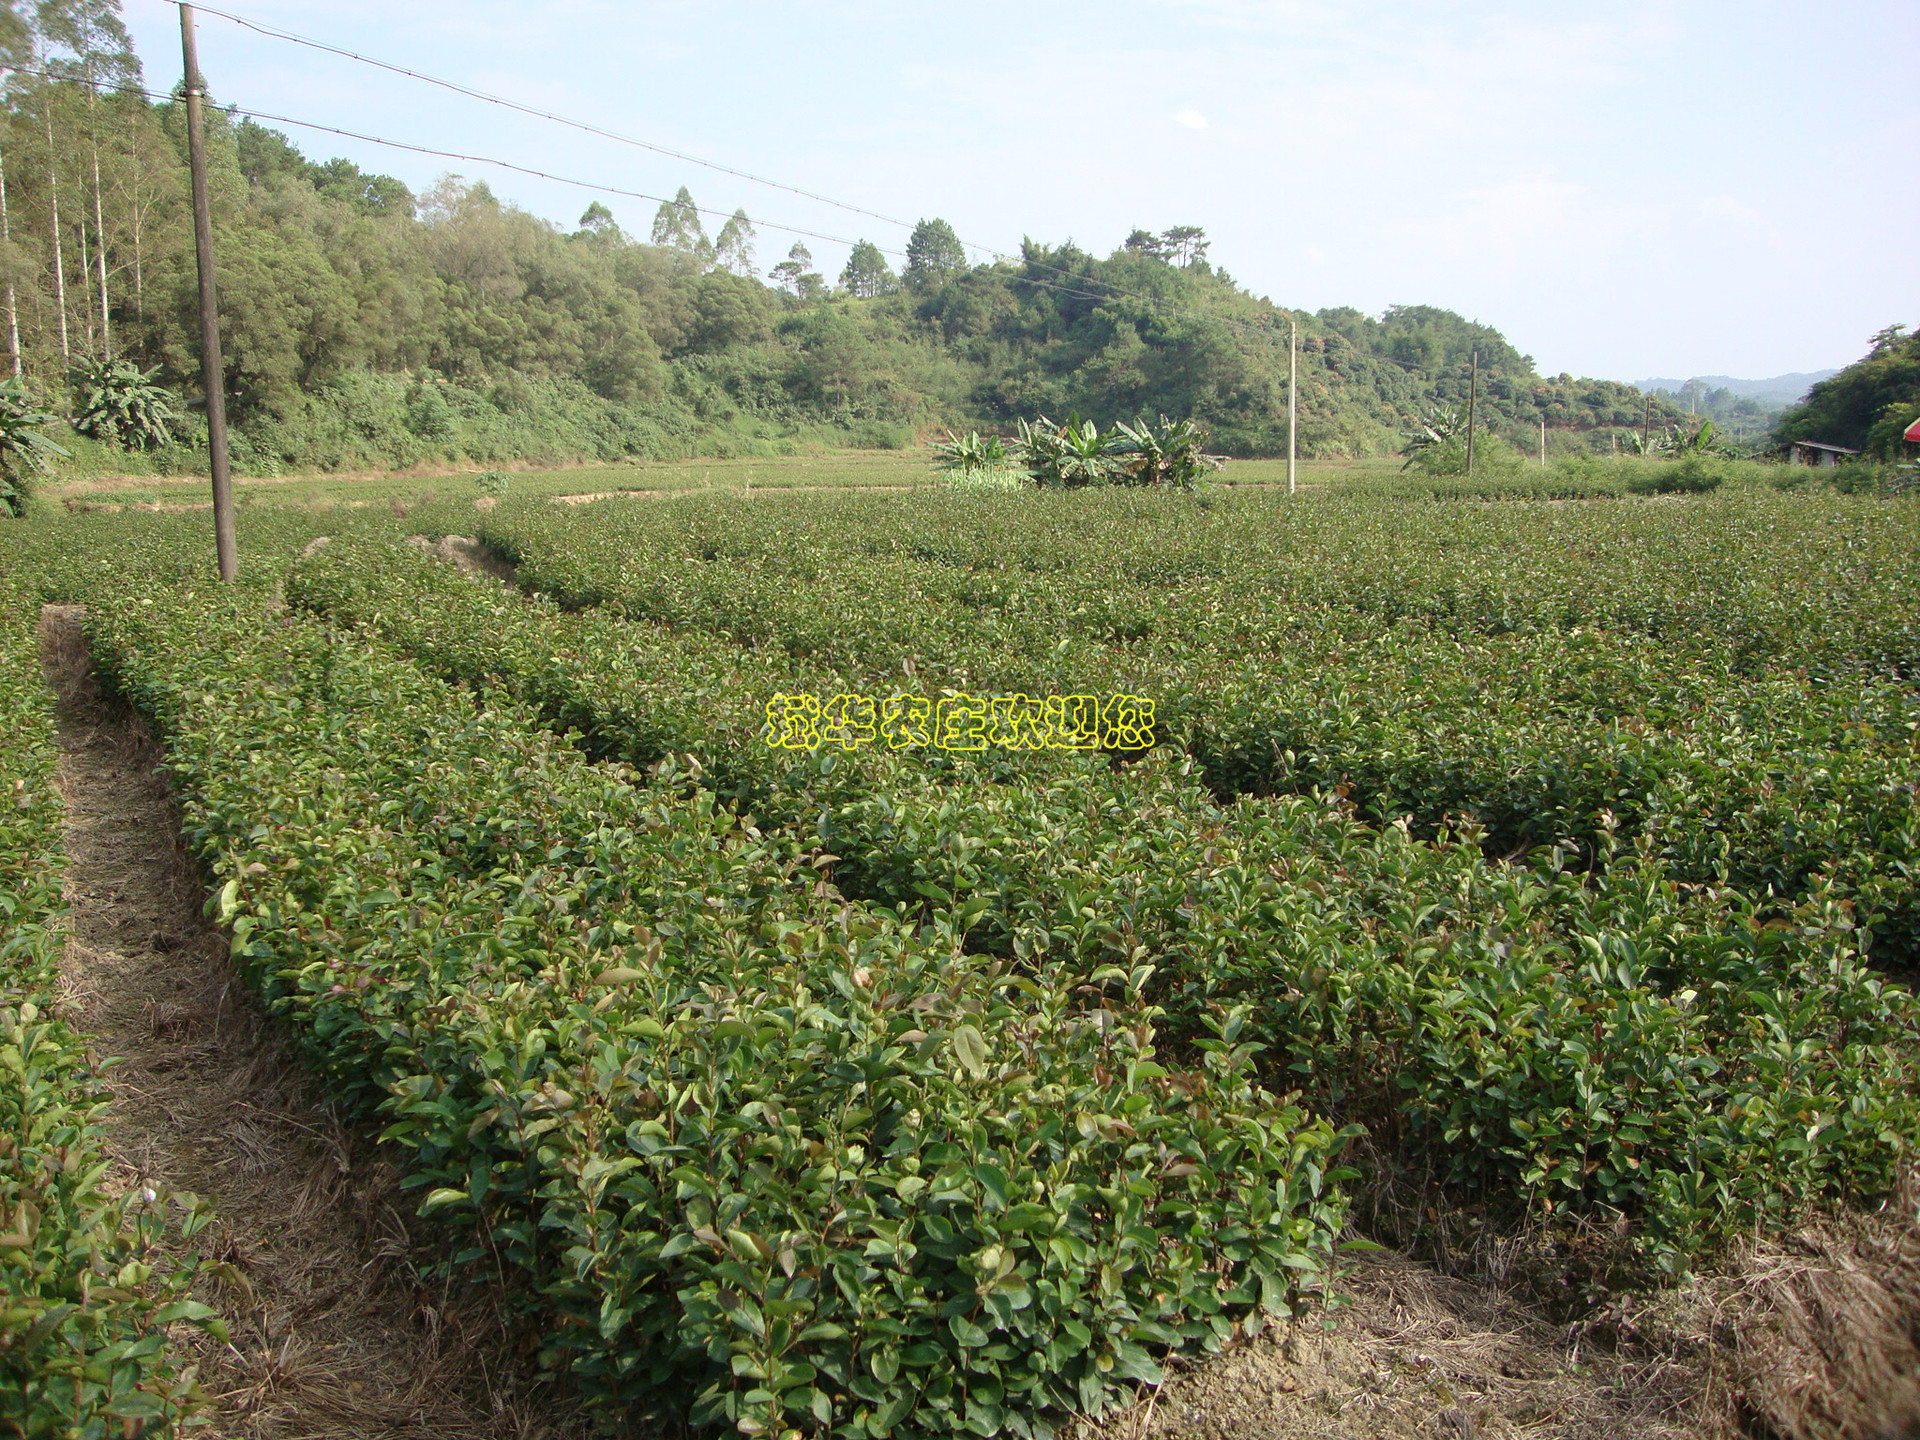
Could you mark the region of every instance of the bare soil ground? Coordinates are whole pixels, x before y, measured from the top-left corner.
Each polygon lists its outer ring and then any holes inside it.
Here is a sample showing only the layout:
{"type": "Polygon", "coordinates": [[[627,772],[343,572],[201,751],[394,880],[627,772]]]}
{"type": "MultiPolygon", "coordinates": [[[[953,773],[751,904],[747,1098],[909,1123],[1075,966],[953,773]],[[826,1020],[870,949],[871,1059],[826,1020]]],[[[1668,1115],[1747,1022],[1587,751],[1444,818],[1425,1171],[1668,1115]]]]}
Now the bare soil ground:
{"type": "Polygon", "coordinates": [[[1549,1324],[1497,1287],[1449,1278],[1401,1255],[1367,1257],[1347,1279],[1340,1299],[1321,1317],[1276,1328],[1172,1379],[1140,1403],[1084,1432],[1083,1440],[1359,1440],[1367,1436],[1399,1440],[1615,1440],[1695,1436],[1687,1394],[1549,1324]]]}
{"type": "Polygon", "coordinates": [[[428,1254],[411,1233],[411,1207],[392,1164],[320,1102],[317,1088],[230,968],[226,938],[203,917],[204,887],[184,851],[176,812],[143,723],[97,694],[75,611],[55,608],[42,618],[42,656],[58,697],[72,913],[64,1002],[111,1066],[110,1150],[122,1183],[193,1192],[213,1201],[218,1219],[193,1242],[232,1266],[244,1282],[202,1296],[229,1320],[231,1344],[182,1333],[212,1401],[203,1433],[213,1440],[482,1440],[567,1440],[589,1432],[576,1407],[530,1367],[527,1338],[504,1327],[491,1296],[457,1294],[424,1278],[428,1254]]]}

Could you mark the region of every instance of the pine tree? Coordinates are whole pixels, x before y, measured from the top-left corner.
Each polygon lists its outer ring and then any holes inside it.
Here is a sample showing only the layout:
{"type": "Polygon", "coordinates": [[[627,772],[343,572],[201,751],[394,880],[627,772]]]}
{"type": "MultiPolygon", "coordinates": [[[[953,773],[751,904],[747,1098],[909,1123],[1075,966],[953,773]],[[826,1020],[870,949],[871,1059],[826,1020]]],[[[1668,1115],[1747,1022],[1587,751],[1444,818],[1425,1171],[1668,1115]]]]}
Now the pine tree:
{"type": "Polygon", "coordinates": [[[918,292],[933,290],[969,268],[965,248],[949,223],[936,217],[932,220],[922,219],[914,229],[906,247],[907,262],[903,279],[908,287],[918,292]]]}
{"type": "Polygon", "coordinates": [[[872,242],[862,239],[855,244],[840,278],[841,287],[854,297],[867,298],[891,293],[898,288],[898,282],[882,252],[872,242]]]}

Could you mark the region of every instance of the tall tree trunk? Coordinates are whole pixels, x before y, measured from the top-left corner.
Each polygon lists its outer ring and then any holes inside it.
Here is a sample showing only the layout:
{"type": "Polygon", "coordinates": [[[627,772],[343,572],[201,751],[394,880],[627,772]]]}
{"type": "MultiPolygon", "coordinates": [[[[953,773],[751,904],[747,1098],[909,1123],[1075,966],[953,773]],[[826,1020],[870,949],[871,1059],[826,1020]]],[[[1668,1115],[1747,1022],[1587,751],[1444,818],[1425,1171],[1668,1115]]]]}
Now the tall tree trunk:
{"type": "Polygon", "coordinates": [[[112,345],[110,332],[108,278],[106,258],[106,235],[103,212],[97,108],[98,96],[92,81],[91,62],[88,71],[88,92],[95,250],[99,302],[101,353],[104,358],[112,358],[112,345]]]}
{"type": "Polygon", "coordinates": [[[83,311],[85,322],[86,345],[89,351],[95,350],[92,285],[92,268],[89,253],[88,232],[83,218],[75,224],[80,257],[83,311]]]}
{"type": "MultiPolygon", "coordinates": [[[[19,377],[23,372],[20,344],[16,289],[9,255],[5,292],[8,323],[9,351],[13,376],[19,377]]],[[[0,244],[5,244],[10,250],[10,219],[6,197],[4,156],[0,154],[0,244]]]]}
{"type": "Polygon", "coordinates": [[[58,208],[58,180],[52,120],[52,98],[50,90],[46,96],[45,122],[48,147],[48,175],[55,282],[55,295],[63,360],[71,361],[64,271],[63,249],[58,208]]]}

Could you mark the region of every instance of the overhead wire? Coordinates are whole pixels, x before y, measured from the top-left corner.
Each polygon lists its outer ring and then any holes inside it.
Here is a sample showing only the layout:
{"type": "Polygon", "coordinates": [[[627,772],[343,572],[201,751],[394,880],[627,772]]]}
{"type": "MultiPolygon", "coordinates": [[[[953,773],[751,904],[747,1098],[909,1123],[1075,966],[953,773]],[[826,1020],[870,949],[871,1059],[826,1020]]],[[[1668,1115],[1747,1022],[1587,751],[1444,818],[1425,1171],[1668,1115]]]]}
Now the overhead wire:
{"type": "Polygon", "coordinates": [[[267,25],[219,9],[195,3],[196,12],[213,15],[266,36],[329,53],[537,118],[759,184],[908,229],[910,223],[817,193],[566,116],[550,112],[456,82],[267,25]]]}
{"type": "MultiPolygon", "coordinates": [[[[464,84],[265,24],[222,9],[195,3],[196,12],[215,16],[262,35],[330,54],[533,117],[772,188],[902,228],[912,228],[910,222],[816,192],[487,92],[464,84]]],[[[245,111],[267,119],[424,154],[498,166],[532,176],[625,197],[668,203],[663,197],[559,176],[516,164],[379,139],[335,127],[245,111]]],[[[1108,296],[1080,295],[1087,299],[1128,298],[1168,314],[1181,314],[1276,339],[1271,328],[1218,315],[1208,315],[1022,254],[1017,257],[1022,264],[1064,277],[1073,284],[1097,285],[1108,291],[1108,296]]],[[[1361,358],[1383,360],[1414,372],[1423,366],[1364,350],[1336,332],[1326,331],[1321,338],[1340,341],[1361,358]]],[[[837,244],[857,243],[841,237],[765,221],[765,228],[837,244]]],[[[956,237],[963,247],[1001,262],[1016,259],[1009,252],[956,237]]],[[[1028,276],[1026,282],[1072,295],[1077,293],[1069,286],[1050,284],[1028,276]]],[[[875,245],[880,253],[902,259],[903,251],[875,245]]],[[[698,213],[720,217],[728,212],[693,206],[698,213]]],[[[1294,319],[1295,311],[1276,309],[1294,319]]]]}
{"type": "MultiPolygon", "coordinates": [[[[533,177],[607,194],[668,204],[678,203],[661,196],[565,176],[497,158],[450,151],[376,136],[335,126],[269,113],[240,103],[216,104],[216,108],[241,117],[310,129],[389,148],[468,163],[489,165],[533,177]]],[[[175,96],[120,82],[94,80],[15,65],[0,64],[0,74],[12,73],[60,82],[90,84],[96,89],[138,94],[155,101],[173,101],[175,96]]],[[[751,223],[755,226],[836,244],[855,244],[844,237],[765,220],[751,223]]],[[[719,218],[731,218],[728,212],[695,206],[698,213],[719,218]]],[[[882,253],[904,258],[904,253],[876,246],[882,253]]]]}
{"type": "MultiPolygon", "coordinates": [[[[908,222],[814,192],[485,92],[472,87],[263,24],[217,8],[196,4],[196,12],[213,15],[259,34],[345,58],[537,118],[724,173],[903,228],[908,222]]],[[[1014,262],[1064,277],[1070,284],[1042,280],[1031,273],[1018,277],[1023,284],[1098,303],[1130,299],[1158,313],[1219,324],[1278,343],[1278,328],[1200,311],[1044,261],[1024,252],[1018,256],[961,239],[962,246],[1002,262],[1014,262]],[[1098,286],[1103,293],[1094,293],[1081,286],[1098,286]]],[[[334,135],[405,152],[497,168],[590,191],[662,204],[680,203],[660,195],[562,175],[510,161],[394,140],[337,126],[278,115],[237,103],[222,106],[230,113],[334,135]]],[[[763,219],[755,227],[835,244],[873,243],[763,219]]],[[[1425,367],[1364,349],[1329,329],[1318,338],[1347,346],[1357,358],[1382,360],[1415,372],[1425,367]]],[[[81,79],[98,88],[134,90],[155,101],[174,98],[145,88],[81,79]]],[[[79,79],[18,66],[0,66],[0,70],[55,80],[79,79]]],[[[725,211],[693,205],[694,212],[717,218],[733,218],[725,211]]],[[[875,244],[874,248],[884,255],[906,259],[903,251],[875,244]]],[[[1274,306],[1276,314],[1295,314],[1274,306]]]]}
{"type": "MultiPolygon", "coordinates": [[[[902,228],[913,228],[912,223],[845,201],[640,139],[585,121],[538,108],[447,79],[249,19],[224,10],[196,3],[196,13],[210,14],[266,36],[344,58],[527,115],[746,180],[902,228]]],[[[1073,282],[1099,284],[1118,295],[1165,308],[1168,304],[1156,297],[1123,290],[1109,282],[1081,276],[1070,270],[1022,255],[1022,263],[1060,275],[1073,282]]],[[[1005,262],[1016,258],[1010,252],[970,241],[955,235],[964,248],[1005,262]]],[[[767,228],[843,244],[856,243],[837,237],[830,237],[792,227],[769,223],[767,228]]],[[[353,138],[372,139],[331,127],[280,118],[279,123],[299,124],[353,138]]],[[[660,197],[602,186],[604,192],[654,200],[660,197]]],[[[501,164],[541,178],[555,178],[541,172],[500,162],[484,162],[501,164]]],[[[876,245],[884,255],[900,256],[903,252],[876,245]]],[[[401,145],[425,153],[445,156],[450,153],[401,145]]],[[[702,214],[720,215],[726,212],[701,209],[702,214]]],[[[375,139],[371,143],[396,144],[375,139]]]]}

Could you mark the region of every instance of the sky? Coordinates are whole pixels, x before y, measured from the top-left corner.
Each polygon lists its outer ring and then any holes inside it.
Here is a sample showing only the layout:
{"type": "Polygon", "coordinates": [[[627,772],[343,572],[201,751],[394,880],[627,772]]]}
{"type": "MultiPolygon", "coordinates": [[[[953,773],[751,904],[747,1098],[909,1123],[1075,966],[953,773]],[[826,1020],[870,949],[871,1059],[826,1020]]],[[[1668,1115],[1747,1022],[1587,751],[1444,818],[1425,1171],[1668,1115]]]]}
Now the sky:
{"type": "MultiPolygon", "coordinates": [[[[760,269],[781,261],[794,238],[775,224],[900,251],[913,220],[940,215],[984,255],[1016,250],[1023,236],[1108,253],[1135,227],[1204,226],[1215,265],[1285,308],[1443,306],[1500,329],[1548,375],[1762,377],[1845,365],[1887,324],[1920,325],[1920,11],[1917,0],[1525,0],[976,0],[965,6],[893,0],[558,0],[534,4],[479,0],[223,0],[221,10],[874,212],[865,215],[634,146],[603,139],[247,30],[199,8],[200,64],[217,101],[663,197],[686,185],[702,207],[755,220],[760,269]]],[[[313,159],[341,155],[423,190],[449,170],[569,229],[596,197],[630,233],[650,231],[653,203],[279,125],[313,159]]],[[[151,88],[168,89],[180,75],[177,8],[164,0],[122,0],[151,88]]],[[[807,238],[816,268],[836,277],[848,245],[807,238]]]]}

